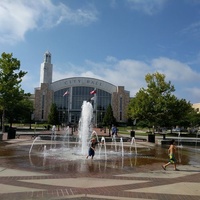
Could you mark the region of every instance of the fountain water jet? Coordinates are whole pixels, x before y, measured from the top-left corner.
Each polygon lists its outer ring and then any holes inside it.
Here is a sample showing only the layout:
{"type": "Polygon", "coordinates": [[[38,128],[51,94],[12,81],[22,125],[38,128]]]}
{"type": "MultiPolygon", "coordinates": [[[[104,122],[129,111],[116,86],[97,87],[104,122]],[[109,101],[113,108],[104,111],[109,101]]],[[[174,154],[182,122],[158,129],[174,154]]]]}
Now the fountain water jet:
{"type": "Polygon", "coordinates": [[[104,146],[105,158],[106,161],[107,159],[107,155],[106,144],[105,137],[102,137],[101,140],[101,144],[99,150],[99,157],[100,157],[102,146],[104,146]]]}
{"type": "Polygon", "coordinates": [[[122,157],[124,157],[124,151],[123,142],[123,138],[121,136],[120,140],[122,151],[122,157]]]}
{"type": "Polygon", "coordinates": [[[130,152],[131,154],[131,148],[133,145],[134,143],[135,149],[135,153],[137,156],[137,149],[135,137],[132,137],[131,141],[130,152]]]}
{"type": "Polygon", "coordinates": [[[92,124],[93,108],[91,103],[86,101],[84,101],[82,107],[81,117],[79,123],[79,130],[78,135],[79,133],[79,139],[81,146],[81,154],[86,155],[88,151],[88,143],[91,136],[92,130],[92,124]]]}
{"type": "Polygon", "coordinates": [[[179,132],[178,135],[178,146],[176,147],[182,148],[183,147],[181,143],[181,132],[179,132]]]}
{"type": "Polygon", "coordinates": [[[39,136],[37,137],[33,140],[33,141],[31,146],[29,150],[29,154],[30,154],[32,149],[35,142],[40,139],[40,136],[39,136]]]}
{"type": "MultiPolygon", "coordinates": [[[[41,140],[36,142],[39,138],[33,141],[29,153],[33,150],[33,145],[37,146],[34,149],[37,154],[43,156],[45,155],[46,158],[51,158],[73,160],[78,160],[85,159],[85,157],[88,153],[89,143],[92,137],[96,138],[97,142],[99,142],[98,134],[92,130],[93,110],[92,103],[84,101],[82,107],[81,117],[79,121],[78,131],[78,135],[74,134],[75,135],[69,135],[69,129],[67,126],[66,132],[62,136],[53,134],[49,136],[42,135],[40,136],[41,140]],[[40,151],[37,145],[39,144],[42,151],[40,151]],[[44,144],[46,146],[44,149],[44,144]],[[50,139],[50,142],[47,140],[50,139]]],[[[103,159],[107,160],[110,155],[112,159],[118,157],[119,153],[123,158],[126,155],[127,147],[123,143],[123,138],[120,138],[119,143],[114,136],[115,148],[114,153],[111,146],[106,147],[106,137],[101,137],[101,143],[98,147],[99,153],[99,160],[103,154],[103,159]],[[119,144],[119,148],[117,150],[117,142],[119,144]]]]}
{"type": "Polygon", "coordinates": [[[70,129],[68,125],[66,128],[66,131],[63,137],[63,147],[65,147],[69,148],[70,136],[70,129]],[[67,143],[67,144],[66,145],[66,143],[67,143]]]}
{"type": "Polygon", "coordinates": [[[97,134],[96,131],[93,131],[91,137],[92,139],[92,137],[96,138],[96,141],[99,142],[99,139],[97,134]]]}
{"type": "Polygon", "coordinates": [[[117,145],[115,133],[112,138],[112,143],[111,143],[113,147],[113,143],[114,144],[115,150],[116,153],[117,151],[117,145]]]}

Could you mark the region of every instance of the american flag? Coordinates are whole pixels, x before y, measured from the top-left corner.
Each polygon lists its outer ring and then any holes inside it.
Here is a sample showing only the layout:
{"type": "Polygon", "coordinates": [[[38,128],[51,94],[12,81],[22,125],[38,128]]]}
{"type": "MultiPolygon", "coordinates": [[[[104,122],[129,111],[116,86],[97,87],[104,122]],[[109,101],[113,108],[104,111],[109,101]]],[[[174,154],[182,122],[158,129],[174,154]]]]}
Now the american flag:
{"type": "Polygon", "coordinates": [[[67,91],[63,94],[63,97],[68,94],[70,93],[67,91]]]}
{"type": "Polygon", "coordinates": [[[94,90],[89,93],[91,94],[96,94],[96,90],[94,90]]]}

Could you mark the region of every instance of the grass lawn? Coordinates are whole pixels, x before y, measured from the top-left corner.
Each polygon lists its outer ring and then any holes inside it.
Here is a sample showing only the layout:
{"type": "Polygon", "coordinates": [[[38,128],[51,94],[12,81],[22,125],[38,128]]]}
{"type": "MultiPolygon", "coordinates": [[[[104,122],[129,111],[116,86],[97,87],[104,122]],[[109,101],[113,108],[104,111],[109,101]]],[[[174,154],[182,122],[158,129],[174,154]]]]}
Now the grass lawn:
{"type": "MultiPolygon", "coordinates": [[[[123,134],[127,134],[125,135],[130,136],[130,131],[132,131],[132,127],[126,126],[128,127],[118,127],[119,133],[123,134]]],[[[147,130],[148,129],[134,129],[135,133],[135,135],[147,136],[148,135],[147,130]]]]}

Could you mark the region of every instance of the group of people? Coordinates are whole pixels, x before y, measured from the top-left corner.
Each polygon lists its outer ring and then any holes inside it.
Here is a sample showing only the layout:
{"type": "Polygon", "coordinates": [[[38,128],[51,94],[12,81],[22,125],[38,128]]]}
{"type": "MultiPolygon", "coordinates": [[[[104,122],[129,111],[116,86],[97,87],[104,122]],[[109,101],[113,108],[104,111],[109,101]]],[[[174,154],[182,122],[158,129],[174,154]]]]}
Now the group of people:
{"type": "MultiPolygon", "coordinates": [[[[169,147],[168,151],[169,157],[169,162],[163,165],[162,166],[163,169],[166,170],[166,167],[171,164],[175,165],[174,166],[174,170],[176,171],[180,171],[177,168],[176,164],[177,162],[175,156],[176,150],[175,141],[173,138],[172,140],[169,147]]],[[[91,157],[92,160],[95,154],[95,149],[96,145],[100,142],[96,141],[96,138],[93,137],[90,142],[90,145],[87,157],[85,158],[91,157]]]]}
{"type": "MultiPolygon", "coordinates": [[[[179,171],[177,168],[176,162],[177,163],[175,156],[176,150],[175,141],[173,138],[170,143],[170,145],[168,149],[169,160],[170,161],[163,165],[162,166],[162,167],[165,171],[168,165],[169,166],[171,164],[175,165],[174,166],[174,170],[179,171]]],[[[92,160],[95,154],[95,149],[97,144],[99,144],[99,143],[96,139],[95,137],[92,137],[90,141],[90,146],[88,152],[88,156],[87,154],[86,158],[91,157],[92,160]]],[[[116,126],[113,125],[112,128],[112,137],[115,136],[117,136],[117,130],[116,126]]],[[[55,133],[55,124],[52,128],[52,131],[54,135],[55,133]]]]}

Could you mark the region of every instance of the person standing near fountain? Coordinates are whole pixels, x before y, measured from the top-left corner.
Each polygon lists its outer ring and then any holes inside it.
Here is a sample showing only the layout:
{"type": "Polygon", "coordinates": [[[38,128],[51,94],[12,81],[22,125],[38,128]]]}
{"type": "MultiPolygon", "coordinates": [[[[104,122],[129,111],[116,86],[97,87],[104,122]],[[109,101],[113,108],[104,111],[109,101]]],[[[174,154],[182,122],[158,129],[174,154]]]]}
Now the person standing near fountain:
{"type": "Polygon", "coordinates": [[[112,125],[112,129],[111,127],[112,133],[112,137],[118,136],[117,135],[117,130],[116,126],[112,125]]]}
{"type": "Polygon", "coordinates": [[[96,141],[96,138],[92,138],[91,140],[91,144],[90,145],[88,154],[86,158],[90,157],[90,155],[92,160],[95,154],[95,148],[96,146],[99,142],[96,141]]]}
{"type": "Polygon", "coordinates": [[[164,166],[163,164],[162,167],[165,171],[166,169],[166,167],[171,164],[174,164],[174,169],[175,171],[179,171],[176,166],[176,161],[177,163],[175,156],[176,148],[175,144],[175,140],[173,139],[172,138],[170,145],[169,150],[168,148],[169,158],[170,158],[168,164],[167,162],[164,166]]]}

